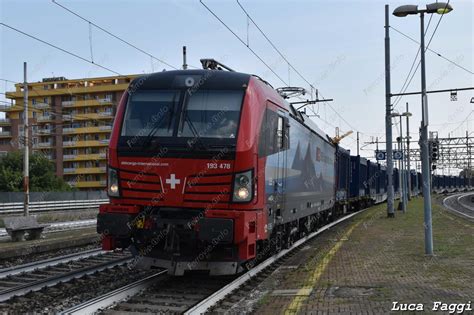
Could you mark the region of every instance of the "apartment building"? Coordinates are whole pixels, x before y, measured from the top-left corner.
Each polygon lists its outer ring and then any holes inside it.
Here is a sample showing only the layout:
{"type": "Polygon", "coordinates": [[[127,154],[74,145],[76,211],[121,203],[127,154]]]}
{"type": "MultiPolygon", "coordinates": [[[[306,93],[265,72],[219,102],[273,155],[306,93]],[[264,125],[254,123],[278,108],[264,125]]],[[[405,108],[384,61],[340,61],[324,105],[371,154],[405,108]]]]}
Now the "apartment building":
{"type": "MultiPolygon", "coordinates": [[[[28,84],[29,147],[35,152],[40,152],[54,163],[57,176],[63,177],[69,184],[80,189],[89,189],[93,190],[105,188],[106,182],[106,153],[117,104],[131,81],[137,75],[123,75],[125,76],[102,77],[68,80],[63,77],[45,78],[40,82],[28,84]]],[[[15,84],[15,91],[5,93],[11,104],[0,103],[0,112],[5,112],[5,118],[0,118],[0,154],[21,149],[23,148],[24,123],[23,118],[24,113],[23,90],[23,84],[15,84]]]]}

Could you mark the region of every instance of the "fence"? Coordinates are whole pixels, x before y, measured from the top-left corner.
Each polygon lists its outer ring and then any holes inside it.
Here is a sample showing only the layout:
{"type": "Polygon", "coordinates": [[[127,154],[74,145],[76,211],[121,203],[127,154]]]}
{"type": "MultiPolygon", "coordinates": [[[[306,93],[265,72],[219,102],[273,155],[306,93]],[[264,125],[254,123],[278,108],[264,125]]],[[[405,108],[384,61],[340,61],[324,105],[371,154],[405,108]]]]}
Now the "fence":
{"type": "MultiPolygon", "coordinates": [[[[108,199],[107,192],[103,190],[98,191],[82,191],[60,192],[30,192],[30,202],[32,203],[48,201],[63,201],[86,200],[95,200],[108,199]]],[[[24,201],[24,192],[0,192],[0,203],[16,203],[24,201]]]]}

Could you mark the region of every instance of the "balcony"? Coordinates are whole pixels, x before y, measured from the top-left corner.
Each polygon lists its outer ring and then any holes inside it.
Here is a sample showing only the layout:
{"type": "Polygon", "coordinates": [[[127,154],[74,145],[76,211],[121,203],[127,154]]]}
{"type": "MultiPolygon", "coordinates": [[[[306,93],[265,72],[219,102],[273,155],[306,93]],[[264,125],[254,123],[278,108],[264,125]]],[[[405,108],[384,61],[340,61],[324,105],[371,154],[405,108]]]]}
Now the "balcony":
{"type": "Polygon", "coordinates": [[[0,131],[0,137],[11,137],[11,132],[9,131],[0,131]]]}
{"type": "Polygon", "coordinates": [[[102,144],[109,144],[110,140],[111,139],[102,139],[104,140],[100,140],[98,141],[102,144]]]}
{"type": "Polygon", "coordinates": [[[62,115],[63,122],[64,121],[68,121],[72,120],[72,115],[62,115]]]}
{"type": "Polygon", "coordinates": [[[39,129],[37,130],[38,134],[51,134],[51,130],[49,129],[39,129]]]}
{"type": "Polygon", "coordinates": [[[113,113],[111,112],[100,112],[97,114],[101,117],[113,117],[113,113]]]}
{"type": "Polygon", "coordinates": [[[108,98],[103,98],[105,99],[98,99],[98,102],[101,104],[111,104],[112,102],[112,100],[108,98]]]}
{"type": "Polygon", "coordinates": [[[62,104],[63,107],[71,108],[80,107],[88,107],[97,106],[112,105],[113,101],[110,99],[105,98],[103,99],[93,99],[85,100],[67,101],[63,101],[62,104]]]}
{"type": "Polygon", "coordinates": [[[74,146],[77,142],[78,141],[63,141],[63,146],[74,146]]]}
{"type": "Polygon", "coordinates": [[[10,125],[10,119],[6,118],[0,118],[0,125],[10,125]]]}
{"type": "Polygon", "coordinates": [[[79,188],[102,188],[106,186],[106,181],[75,181],[77,182],[72,181],[70,182],[68,182],[71,186],[79,188]]]}
{"type": "Polygon", "coordinates": [[[90,133],[99,133],[110,132],[112,128],[111,126],[96,126],[94,127],[87,127],[67,128],[63,128],[63,133],[73,134],[90,133]]]}
{"type": "Polygon", "coordinates": [[[37,143],[37,146],[41,148],[48,147],[50,147],[54,144],[51,142],[41,142],[37,143]]]}
{"type": "Polygon", "coordinates": [[[53,116],[52,115],[48,115],[46,116],[37,116],[37,118],[36,118],[38,122],[50,121],[54,120],[53,116]]]}
{"type": "Polygon", "coordinates": [[[113,119],[113,117],[114,117],[112,113],[105,112],[102,112],[98,113],[78,113],[74,115],[74,120],[77,121],[97,120],[102,119],[113,119]]]}
{"type": "Polygon", "coordinates": [[[108,145],[108,141],[107,143],[101,143],[100,141],[96,140],[89,140],[85,141],[69,141],[63,142],[63,146],[66,147],[103,147],[108,145]]]}
{"type": "Polygon", "coordinates": [[[63,107],[73,107],[75,103],[75,101],[62,101],[61,103],[63,107]]]}
{"type": "Polygon", "coordinates": [[[37,109],[43,109],[50,108],[50,105],[47,103],[35,103],[37,104],[33,104],[33,107],[37,109]]]}
{"type": "Polygon", "coordinates": [[[106,170],[106,167],[85,167],[79,168],[64,168],[63,170],[64,174],[75,174],[79,175],[80,174],[105,174],[106,170]]]}
{"type": "MultiPolygon", "coordinates": [[[[35,91],[37,96],[41,97],[42,96],[52,96],[69,94],[71,95],[84,93],[84,86],[79,84],[75,86],[69,86],[59,87],[55,89],[51,89],[45,90],[41,89],[41,88],[35,91]]],[[[125,83],[113,84],[107,84],[87,87],[87,93],[108,93],[118,91],[122,91],[126,90],[130,83],[125,83]]],[[[16,98],[20,98],[23,96],[23,92],[19,90],[9,93],[9,96],[16,98]]],[[[126,77],[131,79],[137,76],[130,76],[126,77]]]]}
{"type": "Polygon", "coordinates": [[[33,144],[33,148],[36,149],[49,148],[53,146],[53,143],[51,142],[38,142],[40,143],[35,143],[33,144]]]}
{"type": "Polygon", "coordinates": [[[105,153],[101,153],[99,154],[85,154],[67,155],[63,155],[63,160],[68,161],[85,161],[102,160],[106,159],[106,155],[105,153]]]}

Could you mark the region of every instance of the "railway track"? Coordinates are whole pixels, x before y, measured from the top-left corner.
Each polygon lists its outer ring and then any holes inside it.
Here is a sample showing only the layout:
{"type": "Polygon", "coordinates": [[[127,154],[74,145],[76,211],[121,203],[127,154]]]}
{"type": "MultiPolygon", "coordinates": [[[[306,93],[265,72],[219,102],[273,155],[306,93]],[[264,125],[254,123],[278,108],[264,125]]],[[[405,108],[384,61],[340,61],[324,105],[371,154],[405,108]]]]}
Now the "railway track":
{"type": "Polygon", "coordinates": [[[444,207],[462,217],[472,220],[474,220],[474,203],[470,201],[473,196],[474,198],[474,192],[466,193],[455,194],[447,197],[443,199],[442,203],[444,207]]]}
{"type": "Polygon", "coordinates": [[[100,250],[89,250],[89,251],[58,257],[0,270],[0,302],[4,302],[16,296],[22,296],[30,292],[36,291],[88,275],[117,266],[125,264],[131,260],[131,256],[127,253],[115,252],[104,252],[100,250]]]}
{"type": "Polygon", "coordinates": [[[244,291],[248,286],[253,287],[251,281],[255,279],[264,279],[280,264],[283,259],[292,255],[311,239],[334,226],[349,219],[365,210],[350,214],[322,227],[317,231],[295,242],[291,248],[284,250],[260,263],[247,272],[239,276],[225,277],[212,277],[201,275],[177,277],[167,276],[166,270],[160,271],[148,277],[110,292],[98,297],[75,306],[62,312],[61,314],[88,314],[99,312],[106,314],[141,313],[168,313],[201,314],[210,310],[219,312],[224,311],[232,306],[233,300],[228,298],[230,294],[242,287],[244,291]]]}

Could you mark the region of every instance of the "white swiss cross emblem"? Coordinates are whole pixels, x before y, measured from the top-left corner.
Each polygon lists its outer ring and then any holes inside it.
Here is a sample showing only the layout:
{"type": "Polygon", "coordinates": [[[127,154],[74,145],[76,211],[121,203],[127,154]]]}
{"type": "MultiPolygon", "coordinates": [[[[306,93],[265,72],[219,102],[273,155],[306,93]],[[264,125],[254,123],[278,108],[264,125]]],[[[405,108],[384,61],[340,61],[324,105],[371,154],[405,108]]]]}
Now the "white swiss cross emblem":
{"type": "Polygon", "coordinates": [[[175,174],[170,174],[170,178],[167,178],[166,180],[166,184],[170,184],[171,188],[171,189],[175,189],[177,184],[180,184],[180,179],[176,179],[175,174]]]}

